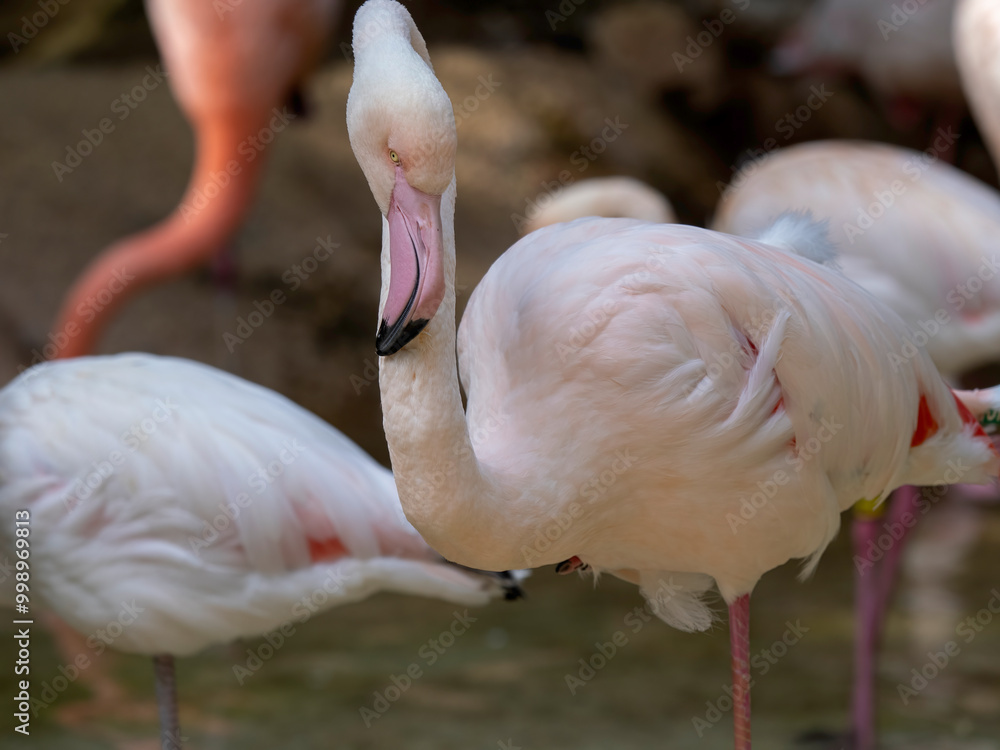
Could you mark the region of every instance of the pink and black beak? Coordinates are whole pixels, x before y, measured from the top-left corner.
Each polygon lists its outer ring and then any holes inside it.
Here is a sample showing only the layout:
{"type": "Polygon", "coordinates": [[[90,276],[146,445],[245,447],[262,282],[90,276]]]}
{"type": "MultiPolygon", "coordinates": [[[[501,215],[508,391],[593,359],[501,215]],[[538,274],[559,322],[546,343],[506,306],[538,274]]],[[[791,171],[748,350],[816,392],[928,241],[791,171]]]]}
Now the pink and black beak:
{"type": "Polygon", "coordinates": [[[390,276],[389,287],[376,340],[376,351],[379,356],[388,356],[400,350],[420,333],[436,312],[444,296],[443,252],[440,211],[441,196],[426,194],[410,186],[401,167],[397,165],[395,182],[390,201],[387,219],[389,232],[390,276]]]}

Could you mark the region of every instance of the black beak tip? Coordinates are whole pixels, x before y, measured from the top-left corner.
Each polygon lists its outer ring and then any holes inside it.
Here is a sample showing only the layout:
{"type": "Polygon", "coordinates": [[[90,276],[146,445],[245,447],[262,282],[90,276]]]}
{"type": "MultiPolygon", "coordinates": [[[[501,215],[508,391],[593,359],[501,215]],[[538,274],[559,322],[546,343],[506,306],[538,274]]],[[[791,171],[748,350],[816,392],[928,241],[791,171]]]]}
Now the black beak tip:
{"type": "Polygon", "coordinates": [[[390,327],[385,319],[382,318],[376,338],[376,352],[378,356],[383,357],[389,356],[397,352],[404,347],[418,335],[428,323],[428,319],[412,320],[401,327],[399,322],[390,327]]]}

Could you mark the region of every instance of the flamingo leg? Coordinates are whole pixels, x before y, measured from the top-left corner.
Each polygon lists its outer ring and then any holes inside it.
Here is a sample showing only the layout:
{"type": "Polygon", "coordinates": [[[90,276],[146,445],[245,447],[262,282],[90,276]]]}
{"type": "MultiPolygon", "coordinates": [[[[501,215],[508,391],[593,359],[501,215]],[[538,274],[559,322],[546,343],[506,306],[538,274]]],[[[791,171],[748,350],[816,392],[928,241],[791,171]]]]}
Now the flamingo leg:
{"type": "Polygon", "coordinates": [[[878,579],[879,587],[879,609],[876,621],[877,638],[881,633],[892,595],[898,568],[905,542],[918,517],[919,488],[910,486],[899,487],[893,494],[882,533],[888,533],[893,543],[886,552],[879,565],[878,579]]]}
{"type": "Polygon", "coordinates": [[[153,656],[157,700],[161,726],[161,750],[181,750],[181,741],[179,725],[174,660],[173,656],[166,654],[153,656]]]}
{"type": "MultiPolygon", "coordinates": [[[[854,687],[852,697],[852,712],[854,743],[854,750],[873,750],[875,745],[874,664],[880,607],[880,585],[879,568],[870,565],[855,565],[856,615],[856,628],[854,650],[854,687]]],[[[871,562],[867,556],[875,544],[882,526],[880,512],[871,513],[856,510],[852,528],[852,537],[855,559],[871,562]]]]}
{"type": "Polygon", "coordinates": [[[749,594],[745,594],[736,599],[729,607],[729,614],[734,716],[734,742],[735,750],[751,750],[750,678],[749,661],[749,594]]]}
{"type": "Polygon", "coordinates": [[[876,656],[897,570],[906,538],[916,519],[920,489],[906,486],[898,489],[878,509],[868,503],[856,510],[852,531],[855,560],[861,560],[863,564],[856,564],[856,602],[855,679],[852,701],[852,713],[855,750],[871,750],[875,749],[876,725],[875,672],[876,656]],[[874,549],[884,553],[878,561],[872,560],[874,549]],[[889,539],[888,547],[883,543],[889,539]]]}

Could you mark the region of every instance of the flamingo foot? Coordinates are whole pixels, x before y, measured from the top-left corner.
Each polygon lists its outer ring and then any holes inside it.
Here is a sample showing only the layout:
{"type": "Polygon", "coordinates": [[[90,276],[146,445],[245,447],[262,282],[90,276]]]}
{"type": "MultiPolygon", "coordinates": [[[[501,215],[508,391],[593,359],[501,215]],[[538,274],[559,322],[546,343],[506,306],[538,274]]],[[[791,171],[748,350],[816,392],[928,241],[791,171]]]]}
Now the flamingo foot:
{"type": "Polygon", "coordinates": [[[749,661],[749,593],[737,598],[729,607],[729,614],[734,716],[734,750],[751,750],[750,678],[749,661]]]}

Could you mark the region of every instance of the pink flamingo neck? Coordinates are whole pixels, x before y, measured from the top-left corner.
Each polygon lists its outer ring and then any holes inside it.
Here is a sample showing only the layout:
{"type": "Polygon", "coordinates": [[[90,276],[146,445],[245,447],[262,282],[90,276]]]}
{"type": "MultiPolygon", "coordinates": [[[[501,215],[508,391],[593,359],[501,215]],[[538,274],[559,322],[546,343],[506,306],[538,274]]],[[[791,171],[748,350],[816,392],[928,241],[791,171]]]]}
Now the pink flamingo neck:
{"type": "Polygon", "coordinates": [[[153,227],[115,242],[91,262],[69,291],[57,318],[53,339],[60,348],[55,358],[68,358],[92,353],[100,336],[117,310],[142,288],[180,275],[207,262],[224,247],[248,211],[259,176],[264,155],[250,138],[266,125],[266,117],[231,117],[222,122],[215,118],[196,127],[197,139],[195,166],[181,202],[167,218],[153,227]]]}

